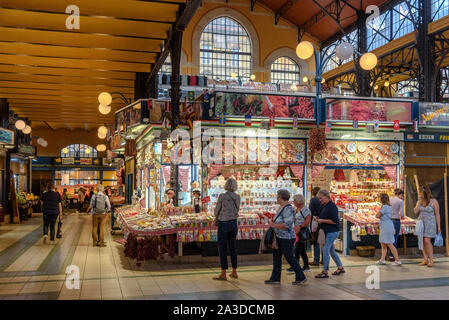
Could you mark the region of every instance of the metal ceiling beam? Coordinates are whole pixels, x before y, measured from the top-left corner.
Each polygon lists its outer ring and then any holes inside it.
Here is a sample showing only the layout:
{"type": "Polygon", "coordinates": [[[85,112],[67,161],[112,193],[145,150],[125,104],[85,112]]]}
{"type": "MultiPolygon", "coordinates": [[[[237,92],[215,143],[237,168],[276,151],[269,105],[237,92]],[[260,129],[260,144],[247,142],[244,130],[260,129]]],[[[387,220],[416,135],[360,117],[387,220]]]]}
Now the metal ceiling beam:
{"type": "Polygon", "coordinates": [[[279,10],[275,12],[275,25],[277,25],[279,21],[280,18],[289,10],[298,3],[299,0],[288,0],[287,2],[283,4],[279,10]]]}
{"type": "Polygon", "coordinates": [[[55,132],[55,130],[49,125],[47,121],[43,121],[46,126],[53,132],[55,132]]]}
{"type": "Polygon", "coordinates": [[[254,10],[255,5],[257,1],[258,0],[250,0],[250,4],[251,12],[255,11],[254,10]]]}
{"type": "Polygon", "coordinates": [[[152,69],[145,83],[145,87],[148,88],[151,81],[156,76],[166,59],[169,53],[173,40],[173,31],[176,30],[184,31],[187,26],[193,17],[199,7],[201,3],[201,0],[191,0],[187,1],[185,5],[180,5],[179,16],[173,27],[170,31],[169,38],[165,41],[163,50],[158,56],[155,63],[152,65],[152,69]]]}

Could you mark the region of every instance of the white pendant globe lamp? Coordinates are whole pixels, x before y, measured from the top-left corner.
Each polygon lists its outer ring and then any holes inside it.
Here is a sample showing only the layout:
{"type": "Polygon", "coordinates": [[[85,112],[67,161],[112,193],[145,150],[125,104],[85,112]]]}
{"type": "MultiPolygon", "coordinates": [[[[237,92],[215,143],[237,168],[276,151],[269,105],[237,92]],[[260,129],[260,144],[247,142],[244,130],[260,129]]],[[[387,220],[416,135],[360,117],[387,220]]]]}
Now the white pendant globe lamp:
{"type": "Polygon", "coordinates": [[[112,95],[110,93],[106,92],[99,93],[98,100],[101,105],[104,105],[109,106],[112,102],[112,95]]]}
{"type": "Polygon", "coordinates": [[[341,60],[346,60],[352,57],[354,51],[353,47],[350,43],[346,42],[341,42],[336,48],[336,56],[341,60]]]}
{"type": "Polygon", "coordinates": [[[25,129],[26,125],[26,123],[22,120],[17,120],[15,123],[15,125],[16,129],[21,130],[25,129]]]}
{"type": "Polygon", "coordinates": [[[30,134],[32,130],[30,126],[28,125],[26,125],[24,129],[21,131],[25,134],[30,134]]]}
{"type": "Polygon", "coordinates": [[[305,60],[309,59],[313,54],[314,52],[314,47],[312,43],[308,41],[302,41],[297,45],[296,49],[296,53],[299,58],[305,60]]]}

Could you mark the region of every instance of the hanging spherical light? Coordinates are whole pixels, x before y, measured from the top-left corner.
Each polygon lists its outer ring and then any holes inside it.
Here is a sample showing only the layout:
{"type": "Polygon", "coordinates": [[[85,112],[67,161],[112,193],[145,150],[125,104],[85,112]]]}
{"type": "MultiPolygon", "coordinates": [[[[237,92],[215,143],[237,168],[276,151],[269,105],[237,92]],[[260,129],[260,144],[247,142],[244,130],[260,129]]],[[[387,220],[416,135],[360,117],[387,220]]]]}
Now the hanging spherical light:
{"type": "Polygon", "coordinates": [[[96,151],[102,152],[106,150],[106,145],[102,144],[98,144],[100,145],[97,145],[96,149],[98,150],[96,151]]]}
{"type": "Polygon", "coordinates": [[[304,76],[302,80],[304,83],[307,83],[308,81],[309,80],[307,76],[304,76]]]}
{"type": "Polygon", "coordinates": [[[310,58],[313,55],[314,51],[314,47],[312,43],[308,41],[302,41],[297,45],[296,52],[297,56],[301,59],[306,60],[310,58]]]}
{"type": "Polygon", "coordinates": [[[25,134],[30,134],[32,130],[30,126],[28,125],[26,125],[24,129],[21,131],[25,134]]]}
{"type": "Polygon", "coordinates": [[[377,84],[374,86],[374,90],[377,90],[378,89],[378,85],[377,84]]]}
{"type": "Polygon", "coordinates": [[[107,135],[107,134],[102,132],[98,132],[98,138],[103,139],[105,139],[107,135]]]}
{"type": "Polygon", "coordinates": [[[376,55],[370,52],[363,54],[360,59],[360,64],[361,68],[368,71],[371,70],[376,67],[378,60],[376,55]]]}
{"type": "Polygon", "coordinates": [[[84,152],[87,154],[90,154],[91,150],[89,148],[85,148],[84,152]]]}
{"type": "Polygon", "coordinates": [[[339,59],[344,61],[345,60],[349,59],[353,54],[353,47],[350,43],[346,42],[341,42],[336,48],[336,55],[339,59]]]}
{"type": "Polygon", "coordinates": [[[291,90],[296,91],[297,90],[297,86],[294,84],[291,85],[291,90]]]}
{"type": "Polygon", "coordinates": [[[98,129],[98,133],[100,133],[106,135],[108,131],[107,127],[104,126],[100,126],[98,129]]]}
{"type": "Polygon", "coordinates": [[[45,140],[44,139],[41,145],[43,147],[47,147],[48,146],[48,142],[45,140]]]}
{"type": "Polygon", "coordinates": [[[384,86],[387,87],[391,84],[389,82],[387,79],[384,83],[384,86]]]}
{"type": "Polygon", "coordinates": [[[250,77],[250,78],[253,82],[256,78],[256,77],[253,73],[250,77]]]}
{"type": "Polygon", "coordinates": [[[325,83],[325,79],[324,77],[321,81],[322,85],[323,84],[325,83]]]}
{"type": "Polygon", "coordinates": [[[38,137],[37,142],[40,146],[41,144],[42,146],[42,144],[44,140],[45,139],[39,138],[38,137]]]}
{"type": "Polygon", "coordinates": [[[111,109],[111,106],[101,104],[100,103],[99,108],[100,113],[105,115],[110,113],[111,109]]]}
{"type": "Polygon", "coordinates": [[[17,120],[15,123],[15,127],[19,130],[23,130],[26,126],[26,123],[22,120],[17,120]]]}
{"type": "Polygon", "coordinates": [[[70,151],[66,148],[63,148],[62,150],[63,154],[66,154],[70,151]]]}
{"type": "Polygon", "coordinates": [[[237,78],[237,73],[233,72],[232,74],[231,72],[231,76],[233,79],[237,78]]]}
{"type": "Polygon", "coordinates": [[[103,92],[99,94],[98,99],[99,103],[105,105],[110,105],[112,102],[112,97],[110,93],[106,92],[103,92]]]}

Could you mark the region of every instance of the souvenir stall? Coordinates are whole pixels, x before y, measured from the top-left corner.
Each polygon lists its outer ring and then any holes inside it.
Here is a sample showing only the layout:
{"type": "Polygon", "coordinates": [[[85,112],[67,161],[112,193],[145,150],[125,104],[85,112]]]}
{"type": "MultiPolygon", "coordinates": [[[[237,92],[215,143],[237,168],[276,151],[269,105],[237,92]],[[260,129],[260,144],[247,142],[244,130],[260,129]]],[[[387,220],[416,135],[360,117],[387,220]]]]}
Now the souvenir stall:
{"type": "MultiPolygon", "coordinates": [[[[310,152],[311,164],[309,173],[311,184],[309,188],[318,187],[329,190],[333,200],[339,208],[342,234],[335,244],[336,249],[348,254],[358,246],[369,245],[378,247],[379,220],[374,216],[380,208],[379,195],[383,192],[393,197],[395,188],[403,188],[403,179],[405,155],[404,136],[399,127],[411,125],[411,101],[351,100],[340,97],[326,98],[327,119],[325,133],[325,148],[318,151],[310,152]]],[[[407,217],[402,223],[401,234],[410,234],[414,232],[415,222],[412,218],[407,217]]]]}

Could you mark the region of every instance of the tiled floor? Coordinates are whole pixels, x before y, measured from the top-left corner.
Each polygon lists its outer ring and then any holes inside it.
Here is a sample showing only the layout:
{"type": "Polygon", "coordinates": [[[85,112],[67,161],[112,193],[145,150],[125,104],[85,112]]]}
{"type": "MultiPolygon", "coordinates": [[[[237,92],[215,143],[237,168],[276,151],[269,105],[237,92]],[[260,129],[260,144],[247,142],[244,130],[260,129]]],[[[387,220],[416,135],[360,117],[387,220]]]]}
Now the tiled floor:
{"type": "Polygon", "coordinates": [[[332,276],[328,279],[315,279],[314,275],[319,272],[319,268],[313,268],[311,272],[306,274],[308,282],[301,286],[292,286],[293,276],[283,273],[281,285],[268,286],[262,282],[271,275],[271,256],[240,256],[239,279],[224,282],[211,280],[219,271],[218,258],[205,258],[201,261],[185,263],[173,261],[146,262],[139,266],[123,255],[123,245],[112,240],[122,237],[107,235],[107,248],[92,247],[90,217],[71,214],[64,219],[64,237],[53,245],[44,245],[42,241],[41,220],[39,216],[19,225],[5,225],[0,227],[0,299],[28,300],[63,299],[105,299],[110,300],[123,299],[176,300],[227,299],[231,300],[276,299],[282,300],[309,299],[449,299],[449,257],[439,257],[434,268],[420,267],[418,257],[403,259],[405,263],[402,267],[385,266],[379,267],[379,289],[371,290],[366,288],[367,269],[375,260],[369,258],[349,257],[342,257],[347,272],[339,277],[332,276]],[[66,271],[70,273],[70,266],[75,266],[79,273],[79,289],[71,287],[67,280],[66,271]]]}

